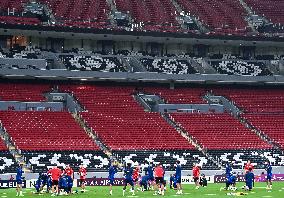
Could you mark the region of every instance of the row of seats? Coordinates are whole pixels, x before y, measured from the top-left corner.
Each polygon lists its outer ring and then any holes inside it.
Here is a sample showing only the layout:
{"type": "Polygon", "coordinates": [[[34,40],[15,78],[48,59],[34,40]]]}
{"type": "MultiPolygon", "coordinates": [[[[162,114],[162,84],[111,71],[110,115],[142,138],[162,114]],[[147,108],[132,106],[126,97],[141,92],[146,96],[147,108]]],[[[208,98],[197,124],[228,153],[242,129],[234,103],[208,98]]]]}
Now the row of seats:
{"type": "Polygon", "coordinates": [[[255,76],[268,76],[273,74],[271,73],[263,62],[246,61],[238,60],[235,61],[231,60],[225,60],[223,61],[211,61],[211,65],[215,68],[217,72],[221,74],[236,75],[255,76]]]}
{"type": "Polygon", "coordinates": [[[26,3],[30,1],[28,0],[1,0],[0,3],[0,11],[4,11],[3,12],[8,10],[9,8],[12,11],[13,8],[15,11],[15,12],[19,13],[23,11],[23,3],[26,3]]]}
{"type": "Polygon", "coordinates": [[[10,135],[12,141],[14,142],[18,149],[22,150],[39,151],[43,150],[47,151],[62,150],[99,150],[99,147],[95,143],[75,121],[71,115],[67,112],[58,112],[26,111],[0,111],[0,118],[1,122],[5,129],[10,135]]]}
{"type": "MultiPolygon", "coordinates": [[[[161,58],[155,57],[149,57],[150,55],[144,52],[136,52],[124,50],[123,52],[118,52],[115,57],[113,54],[105,56],[101,55],[101,52],[81,51],[75,49],[71,52],[62,54],[53,54],[61,60],[68,70],[92,71],[115,72],[126,72],[127,70],[123,63],[123,58],[127,59],[128,57],[123,56],[133,56],[140,61],[147,71],[152,72],[170,74],[194,74],[198,73],[191,63],[191,60],[195,60],[198,64],[202,64],[202,58],[194,57],[189,54],[176,55],[172,54],[166,55],[167,57],[161,58]],[[171,56],[174,58],[169,58],[171,56]]],[[[240,57],[229,54],[214,54],[209,58],[213,58],[209,62],[216,71],[221,74],[255,76],[268,76],[273,74],[271,72],[267,67],[264,62],[240,60],[234,60],[240,57]],[[225,59],[223,60],[214,60],[216,59],[225,59]]],[[[40,49],[27,46],[26,49],[18,49],[6,50],[0,49],[0,58],[15,58],[16,60],[21,59],[37,59],[39,56],[44,58],[40,49]]],[[[16,61],[15,63],[1,64],[1,68],[24,69],[45,69],[50,67],[45,66],[46,62],[41,62],[42,66],[38,67],[36,66],[36,62],[31,62],[26,65],[18,65],[16,61]]],[[[271,64],[278,66],[280,61],[283,57],[281,56],[272,57],[268,55],[262,58],[277,58],[275,59],[271,59],[271,64]]],[[[257,58],[263,57],[261,56],[257,58]]]]}
{"type": "Polygon", "coordinates": [[[248,160],[250,160],[253,164],[255,169],[264,169],[265,167],[265,163],[268,159],[269,160],[273,166],[283,166],[284,164],[284,155],[278,150],[271,149],[255,150],[256,149],[248,150],[244,150],[246,149],[239,150],[234,149],[230,150],[210,150],[208,151],[210,155],[215,157],[216,159],[221,161],[222,165],[224,166],[229,162],[233,162],[233,168],[236,169],[243,169],[248,160]]]}
{"type": "MultiPolygon", "coordinates": [[[[184,10],[182,11],[194,16],[202,22],[209,29],[210,34],[243,35],[251,31],[245,19],[248,14],[238,0],[224,0],[221,2],[217,0],[206,1],[200,0],[194,0],[190,1],[184,0],[177,0],[177,4],[184,10]]],[[[169,0],[154,0],[150,1],[128,0],[114,0],[113,3],[118,11],[129,14],[135,25],[139,24],[136,30],[166,32],[189,32],[181,27],[177,20],[180,15],[173,3],[169,0]]],[[[110,28],[119,30],[121,28],[112,27],[110,23],[111,8],[106,0],[90,0],[86,1],[82,0],[70,0],[66,1],[60,0],[40,0],[37,2],[47,5],[55,16],[59,26],[86,28],[110,28]]],[[[273,0],[265,1],[247,0],[246,2],[252,9],[260,15],[264,15],[274,23],[279,23],[283,24],[283,14],[280,13],[283,8],[282,0],[277,0],[277,4],[273,0]]],[[[29,2],[26,0],[12,0],[14,1],[2,0],[0,6],[0,12],[7,13],[8,8],[15,11],[19,16],[23,10],[23,3],[29,2]]],[[[41,23],[39,19],[35,18],[12,16],[3,16],[2,21],[6,23],[19,24],[37,25],[41,23]]]]}
{"type": "Polygon", "coordinates": [[[236,119],[230,115],[225,113],[223,114],[185,114],[173,113],[171,115],[175,122],[179,124],[182,127],[195,139],[205,148],[210,149],[222,150],[223,149],[264,149],[271,148],[271,146],[259,138],[255,133],[248,129],[236,119]]]}
{"type": "Polygon", "coordinates": [[[115,0],[114,2],[118,10],[122,12],[127,13],[129,12],[131,16],[135,21],[137,23],[143,22],[146,26],[146,28],[150,29],[151,28],[158,28],[159,25],[166,26],[177,26],[178,24],[177,20],[176,19],[177,13],[176,9],[170,0],[155,0],[149,1],[129,0],[115,0]]]}
{"type": "Polygon", "coordinates": [[[4,141],[0,138],[0,173],[14,172],[14,171],[17,166],[16,162],[15,162],[14,158],[8,150],[8,149],[4,141]]]}
{"type": "Polygon", "coordinates": [[[255,11],[258,15],[262,16],[263,15],[267,19],[274,23],[284,24],[284,13],[283,15],[284,2],[281,0],[245,0],[245,1],[249,7],[251,7],[253,11],[255,11]]]}
{"type": "Polygon", "coordinates": [[[15,172],[16,169],[18,165],[17,164],[15,161],[14,157],[11,155],[9,151],[0,151],[0,173],[8,173],[15,172]]]}
{"type": "Polygon", "coordinates": [[[214,94],[215,95],[219,95],[224,96],[230,100],[240,108],[243,112],[258,113],[279,113],[284,112],[284,92],[282,89],[260,88],[239,88],[231,89],[217,88],[213,88],[212,90],[214,94]]]}
{"type": "Polygon", "coordinates": [[[174,90],[163,87],[157,87],[151,86],[153,87],[146,87],[142,90],[144,93],[155,94],[160,96],[166,103],[173,104],[204,104],[208,103],[202,98],[206,93],[209,90],[207,90],[203,88],[196,88],[190,87],[192,88],[186,88],[176,87],[174,90]]]}
{"type": "Polygon", "coordinates": [[[7,23],[17,25],[40,25],[41,21],[37,18],[29,17],[10,16],[0,16],[0,23],[7,23]]]}
{"type": "Polygon", "coordinates": [[[33,102],[44,101],[46,100],[43,94],[43,93],[47,92],[51,90],[51,86],[49,85],[45,85],[41,84],[41,85],[28,84],[22,83],[24,84],[14,83],[16,84],[6,83],[1,83],[0,86],[0,100],[3,101],[20,101],[33,102]]]}
{"type": "Polygon", "coordinates": [[[181,161],[182,168],[185,170],[191,170],[193,166],[194,162],[202,166],[202,169],[210,169],[210,170],[214,169],[218,169],[218,167],[210,160],[200,152],[196,150],[179,150],[169,151],[157,150],[151,151],[143,150],[136,150],[134,151],[116,151],[113,153],[116,158],[123,162],[126,161],[130,160],[134,162],[139,162],[142,168],[146,166],[147,166],[148,162],[153,162],[154,164],[161,163],[162,163],[166,170],[171,170],[171,171],[175,170],[175,166],[174,166],[177,160],[181,161]]]}
{"type": "Polygon", "coordinates": [[[80,113],[90,127],[96,132],[98,137],[109,147],[113,150],[155,150],[163,149],[167,150],[182,149],[194,149],[194,147],[184,138],[159,115],[159,113],[153,112],[154,113],[147,112],[136,102],[131,94],[133,91],[134,87],[115,87],[93,86],[69,86],[61,88],[64,90],[73,92],[80,102],[89,111],[80,113]]]}
{"type": "Polygon", "coordinates": [[[49,6],[49,7],[52,11],[57,19],[58,20],[63,20],[61,21],[67,20],[71,22],[74,21],[106,21],[108,17],[107,12],[108,14],[110,9],[106,1],[107,0],[87,0],[89,1],[81,0],[67,0],[69,1],[63,0],[39,0],[40,3],[43,3],[49,6]]]}
{"type": "MultiPolygon", "coordinates": [[[[214,169],[214,165],[200,153],[184,138],[157,113],[148,113],[135,101],[132,95],[135,87],[131,86],[104,86],[82,85],[59,85],[62,91],[72,92],[88,112],[80,113],[87,123],[104,143],[121,159],[129,156],[142,163],[149,158],[159,161],[161,159],[166,159],[169,171],[175,159],[186,159],[186,166],[191,167],[191,161],[202,163],[205,169],[214,169]],[[134,156],[136,152],[141,158],[134,156]]],[[[99,155],[94,155],[99,149],[67,112],[17,112],[1,111],[0,120],[18,147],[23,152],[27,162],[32,164],[34,171],[38,172],[46,168],[39,164],[57,160],[61,162],[71,158],[81,162],[84,157],[79,159],[70,154],[78,154],[88,150],[93,156],[87,155],[91,166],[95,167],[94,170],[98,170],[102,167],[97,162],[99,155]],[[69,152],[68,156],[64,155],[69,152]]],[[[250,150],[258,150],[265,151],[272,148],[237,120],[228,114],[171,114],[174,120],[183,127],[217,159],[226,162],[225,154],[228,159],[239,157],[238,164],[246,160],[241,153],[242,148],[246,153],[250,150]],[[237,154],[226,155],[232,150],[238,150],[237,154]]],[[[269,90],[212,88],[212,92],[226,95],[232,99],[238,98],[237,104],[248,106],[250,111],[263,107],[264,112],[270,110],[262,100],[267,100],[271,104],[283,108],[282,91],[277,89],[269,90]]],[[[194,102],[198,104],[203,103],[202,96],[209,90],[202,88],[177,88],[173,90],[160,87],[145,87],[143,92],[160,94],[166,102],[181,103],[194,102]]],[[[244,114],[251,123],[268,135],[277,143],[283,145],[281,133],[283,116],[276,114],[266,119],[259,116],[255,118],[249,114],[244,114]]],[[[18,90],[12,87],[21,87],[28,93],[39,94],[40,90],[45,90],[51,85],[2,84],[0,87],[10,89],[10,96],[7,100],[19,99],[18,90]]],[[[282,155],[278,155],[274,151],[269,154],[263,154],[266,158],[277,164],[281,164],[283,160],[282,155]]]]}
{"type": "Polygon", "coordinates": [[[98,151],[90,150],[89,152],[87,147],[86,150],[82,151],[22,151],[23,156],[26,163],[27,164],[31,165],[32,171],[37,173],[42,172],[46,172],[47,169],[56,165],[60,168],[64,168],[68,163],[72,167],[74,171],[78,172],[80,164],[82,164],[86,167],[88,172],[103,171],[107,169],[109,165],[109,161],[107,156],[102,151],[98,151]]]}
{"type": "Polygon", "coordinates": [[[187,60],[169,59],[155,59],[143,58],[139,60],[141,61],[141,62],[148,71],[153,72],[171,74],[193,74],[198,72],[191,66],[191,65],[187,60]]]}
{"type": "Polygon", "coordinates": [[[257,114],[250,113],[242,115],[247,119],[248,119],[251,124],[266,134],[279,145],[280,145],[281,148],[284,149],[284,135],[283,131],[284,127],[284,121],[283,123],[284,118],[284,114],[283,113],[275,114],[259,113],[257,114]]]}
{"type": "Polygon", "coordinates": [[[206,1],[202,0],[190,0],[192,1],[184,0],[176,0],[181,5],[184,10],[191,13],[197,17],[206,25],[208,25],[209,29],[218,33],[222,33],[241,34],[245,33],[247,30],[247,24],[245,20],[246,12],[244,8],[241,5],[238,0],[225,0],[221,1],[215,0],[206,1]]]}
{"type": "Polygon", "coordinates": [[[115,57],[108,57],[94,56],[74,55],[59,55],[59,57],[65,65],[67,69],[71,70],[92,71],[96,71],[117,72],[125,72],[126,70],[123,66],[121,62],[115,57]]]}

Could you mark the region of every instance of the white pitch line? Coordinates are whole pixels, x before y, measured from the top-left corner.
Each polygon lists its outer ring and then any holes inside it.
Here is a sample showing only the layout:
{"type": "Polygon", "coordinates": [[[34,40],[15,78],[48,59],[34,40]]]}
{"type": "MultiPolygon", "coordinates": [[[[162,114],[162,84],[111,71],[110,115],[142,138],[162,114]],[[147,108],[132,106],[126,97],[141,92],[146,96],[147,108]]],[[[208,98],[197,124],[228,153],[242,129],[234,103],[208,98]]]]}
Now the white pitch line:
{"type": "Polygon", "coordinates": [[[218,194],[206,194],[204,195],[211,196],[216,196],[218,194]]]}

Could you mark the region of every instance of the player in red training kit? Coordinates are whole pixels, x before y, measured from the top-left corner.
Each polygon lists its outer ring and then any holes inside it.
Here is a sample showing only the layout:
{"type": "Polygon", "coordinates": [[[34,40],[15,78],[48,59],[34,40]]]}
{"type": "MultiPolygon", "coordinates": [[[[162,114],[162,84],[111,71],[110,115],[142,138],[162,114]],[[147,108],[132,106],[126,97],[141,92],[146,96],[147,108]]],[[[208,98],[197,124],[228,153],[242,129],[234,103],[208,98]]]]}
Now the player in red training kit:
{"type": "Polygon", "coordinates": [[[51,175],[52,183],[52,193],[54,193],[50,196],[55,196],[59,194],[58,182],[60,177],[62,173],[62,171],[58,168],[56,167],[58,166],[54,166],[53,168],[48,171],[48,175],[49,174],[51,175]]]}
{"type": "Polygon", "coordinates": [[[85,181],[87,173],[86,174],[86,169],[83,165],[82,163],[79,169],[79,172],[78,173],[80,177],[81,188],[81,192],[85,192],[85,181]]]}
{"type": "Polygon", "coordinates": [[[138,182],[140,170],[139,164],[137,161],[134,165],[135,169],[134,169],[132,177],[133,179],[134,185],[138,185],[138,182]]]}
{"type": "Polygon", "coordinates": [[[252,169],[253,172],[254,167],[250,160],[249,159],[244,167],[245,175],[248,171],[249,173],[249,169],[252,169]]]}
{"type": "MultiPolygon", "coordinates": [[[[160,195],[164,195],[164,175],[165,173],[163,168],[161,164],[158,164],[154,170],[155,174],[156,189],[160,189],[159,190],[159,192],[158,192],[160,195]]],[[[157,191],[155,190],[154,196],[155,195],[157,195],[157,191]]]]}
{"type": "Polygon", "coordinates": [[[196,189],[199,189],[200,184],[199,186],[200,169],[197,164],[194,164],[192,171],[193,171],[193,177],[196,187],[196,189]]]}

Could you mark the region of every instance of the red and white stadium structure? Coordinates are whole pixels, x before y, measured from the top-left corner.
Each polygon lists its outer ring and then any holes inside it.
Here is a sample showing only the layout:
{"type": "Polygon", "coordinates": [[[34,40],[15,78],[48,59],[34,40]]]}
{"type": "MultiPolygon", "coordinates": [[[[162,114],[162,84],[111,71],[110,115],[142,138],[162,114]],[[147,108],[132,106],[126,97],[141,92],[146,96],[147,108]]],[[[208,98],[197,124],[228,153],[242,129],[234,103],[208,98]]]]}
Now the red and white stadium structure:
{"type": "Polygon", "coordinates": [[[242,169],[247,160],[251,160],[257,169],[263,169],[264,161],[269,160],[277,171],[283,170],[284,160],[284,37],[284,0],[190,0],[16,0],[0,0],[0,132],[0,178],[7,178],[14,173],[19,163],[24,163],[25,169],[31,176],[55,165],[62,167],[68,164],[75,168],[83,163],[92,174],[106,174],[110,161],[116,159],[122,162],[128,160],[145,164],[149,161],[162,162],[168,171],[173,171],[176,159],[180,160],[184,170],[191,170],[193,163],[197,163],[208,173],[220,173],[225,163],[234,160],[234,168],[242,169]]]}

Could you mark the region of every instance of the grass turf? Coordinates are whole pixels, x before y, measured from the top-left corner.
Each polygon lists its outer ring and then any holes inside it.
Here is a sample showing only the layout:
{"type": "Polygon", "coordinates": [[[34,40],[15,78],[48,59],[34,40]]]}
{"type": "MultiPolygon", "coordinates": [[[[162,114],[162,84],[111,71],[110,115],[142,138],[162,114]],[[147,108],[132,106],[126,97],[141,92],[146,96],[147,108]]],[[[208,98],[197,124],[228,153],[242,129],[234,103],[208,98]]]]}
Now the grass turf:
{"type": "MultiPolygon", "coordinates": [[[[202,188],[195,190],[193,185],[183,185],[183,195],[176,195],[174,190],[168,188],[168,192],[167,190],[164,197],[188,197],[199,198],[214,197],[218,198],[231,197],[235,197],[226,194],[232,191],[223,191],[225,190],[220,191],[220,188],[224,187],[224,184],[209,184],[208,188],[202,188]]],[[[284,198],[284,182],[273,182],[273,190],[265,190],[266,184],[264,183],[256,183],[254,189],[250,192],[244,197],[270,198],[268,197],[279,198],[284,198]]],[[[87,192],[75,194],[71,195],[71,197],[78,198],[89,198],[93,197],[102,198],[107,198],[111,197],[114,198],[118,198],[122,197],[122,187],[114,187],[112,196],[109,195],[109,187],[87,187],[87,192]]],[[[125,197],[138,197],[136,198],[161,197],[159,196],[154,196],[152,191],[140,192],[136,192],[135,196],[132,196],[129,192],[129,187],[126,192],[125,197]]],[[[0,198],[6,198],[4,197],[11,198],[16,197],[15,189],[0,189],[0,198]]],[[[33,193],[34,189],[23,189],[24,197],[39,197],[43,198],[47,197],[51,197],[51,194],[47,194],[39,195],[33,193]]],[[[242,183],[237,183],[238,190],[235,192],[244,192],[240,187],[244,184],[242,183]]],[[[74,188],[75,190],[80,188],[74,188]]]]}

